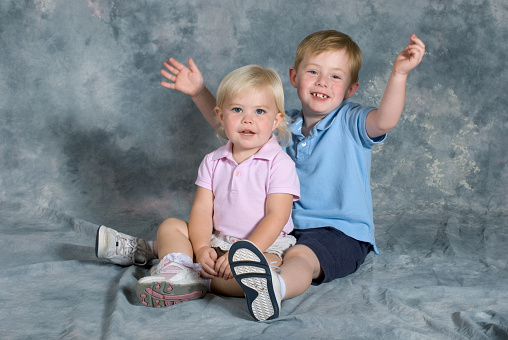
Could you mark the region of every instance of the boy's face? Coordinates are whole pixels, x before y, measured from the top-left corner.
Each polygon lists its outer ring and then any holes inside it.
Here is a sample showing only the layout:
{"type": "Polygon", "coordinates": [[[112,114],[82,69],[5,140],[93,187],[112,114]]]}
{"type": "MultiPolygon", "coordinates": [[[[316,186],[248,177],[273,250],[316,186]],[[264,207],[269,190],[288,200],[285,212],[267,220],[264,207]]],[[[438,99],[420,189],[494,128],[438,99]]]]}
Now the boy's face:
{"type": "Polygon", "coordinates": [[[248,90],[242,92],[235,96],[224,101],[223,108],[216,107],[215,110],[221,124],[224,128],[225,133],[228,138],[233,144],[233,155],[236,160],[245,159],[256,153],[270,138],[273,132],[278,126],[283,118],[283,114],[278,112],[273,94],[268,90],[248,90]]]}
{"type": "Polygon", "coordinates": [[[304,118],[320,120],[333,111],[341,104],[343,100],[349,98],[354,94],[360,83],[351,84],[351,78],[346,51],[342,50],[326,51],[316,55],[306,55],[299,66],[298,73],[292,66],[289,73],[291,83],[297,90],[298,96],[302,103],[304,118]]]}

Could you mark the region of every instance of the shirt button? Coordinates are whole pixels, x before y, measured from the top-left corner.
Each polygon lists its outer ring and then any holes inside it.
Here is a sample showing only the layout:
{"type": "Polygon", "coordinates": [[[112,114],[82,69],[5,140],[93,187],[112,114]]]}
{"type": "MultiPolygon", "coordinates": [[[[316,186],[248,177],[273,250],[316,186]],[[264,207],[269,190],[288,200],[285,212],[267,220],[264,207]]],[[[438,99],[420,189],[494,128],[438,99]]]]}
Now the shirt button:
{"type": "Polygon", "coordinates": [[[239,177],[241,175],[240,171],[236,171],[235,174],[236,177],[239,177]]]}
{"type": "Polygon", "coordinates": [[[306,142],[302,142],[301,144],[302,146],[306,146],[307,143],[306,142]]]}

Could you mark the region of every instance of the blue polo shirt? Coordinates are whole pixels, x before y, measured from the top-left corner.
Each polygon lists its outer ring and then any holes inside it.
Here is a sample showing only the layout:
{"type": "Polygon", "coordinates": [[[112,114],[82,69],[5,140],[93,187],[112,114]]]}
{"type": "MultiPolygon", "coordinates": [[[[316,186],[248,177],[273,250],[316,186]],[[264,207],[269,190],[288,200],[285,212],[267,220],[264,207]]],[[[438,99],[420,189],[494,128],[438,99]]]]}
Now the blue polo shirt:
{"type": "Polygon", "coordinates": [[[370,186],[371,151],[373,146],[384,141],[386,134],[372,140],[367,134],[365,124],[368,113],[376,108],[362,106],[347,99],[337,109],[315,125],[306,138],[301,132],[303,118],[301,110],[292,110],[287,113],[291,120],[292,143],[286,149],[289,156],[294,160],[300,181],[301,199],[294,203],[293,220],[296,229],[304,229],[331,226],[357,240],[372,243],[375,253],[379,253],[375,245],[372,200],[370,186]]]}

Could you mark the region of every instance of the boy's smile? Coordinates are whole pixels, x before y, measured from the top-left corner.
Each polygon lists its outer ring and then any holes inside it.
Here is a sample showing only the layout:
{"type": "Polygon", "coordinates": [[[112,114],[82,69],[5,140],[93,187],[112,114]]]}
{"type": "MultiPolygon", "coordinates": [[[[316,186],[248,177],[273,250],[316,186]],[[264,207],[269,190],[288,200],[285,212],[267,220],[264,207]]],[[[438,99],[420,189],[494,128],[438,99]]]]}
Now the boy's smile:
{"type": "Polygon", "coordinates": [[[217,107],[216,112],[221,124],[224,128],[225,134],[233,144],[233,156],[238,164],[256,153],[270,138],[273,132],[278,126],[283,118],[283,114],[278,112],[273,95],[270,91],[261,89],[245,91],[224,101],[223,109],[217,107]]]}
{"type": "Polygon", "coordinates": [[[290,68],[290,80],[292,85],[297,88],[297,92],[302,104],[302,108],[304,116],[304,128],[307,133],[318,122],[338,107],[344,99],[350,98],[355,92],[358,87],[359,83],[351,84],[350,68],[348,64],[348,57],[345,50],[326,51],[316,55],[308,55],[304,57],[297,72],[294,68],[290,68]]]}

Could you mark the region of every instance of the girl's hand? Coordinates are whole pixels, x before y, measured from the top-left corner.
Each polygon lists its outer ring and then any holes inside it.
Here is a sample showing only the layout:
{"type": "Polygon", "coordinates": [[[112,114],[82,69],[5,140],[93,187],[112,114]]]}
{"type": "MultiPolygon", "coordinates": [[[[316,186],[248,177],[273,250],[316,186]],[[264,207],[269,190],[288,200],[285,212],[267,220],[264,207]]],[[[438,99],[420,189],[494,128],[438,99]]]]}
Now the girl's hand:
{"type": "Polygon", "coordinates": [[[230,252],[228,252],[222,256],[216,261],[214,270],[218,273],[217,276],[222,278],[226,280],[234,278],[231,271],[228,259],[228,253],[230,252]]]}
{"type": "Polygon", "coordinates": [[[196,261],[201,264],[203,269],[199,272],[203,278],[212,279],[217,276],[217,272],[214,269],[217,259],[217,255],[216,251],[212,248],[208,246],[204,246],[197,251],[196,256],[196,261]]]}
{"type": "Polygon", "coordinates": [[[163,69],[159,72],[171,82],[161,82],[161,86],[171,89],[177,90],[192,97],[198,97],[203,91],[205,89],[204,82],[202,75],[191,57],[188,62],[189,68],[184,65],[173,58],[170,58],[169,61],[164,61],[163,65],[169,70],[169,72],[163,69]]]}

